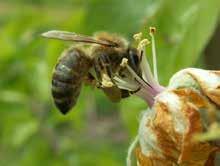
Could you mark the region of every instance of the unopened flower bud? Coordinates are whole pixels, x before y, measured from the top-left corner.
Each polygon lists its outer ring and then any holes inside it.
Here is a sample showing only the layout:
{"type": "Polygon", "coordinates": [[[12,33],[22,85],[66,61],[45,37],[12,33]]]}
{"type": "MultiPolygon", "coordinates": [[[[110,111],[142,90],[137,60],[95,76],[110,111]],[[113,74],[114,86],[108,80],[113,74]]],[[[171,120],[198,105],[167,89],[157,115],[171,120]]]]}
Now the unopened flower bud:
{"type": "Polygon", "coordinates": [[[139,144],[136,149],[136,154],[138,162],[140,166],[174,165],[176,164],[189,166],[194,165],[206,165],[209,163],[214,163],[214,159],[215,153],[220,149],[217,145],[208,141],[202,142],[197,141],[194,139],[196,134],[201,134],[208,130],[209,126],[217,122],[220,114],[220,95],[219,91],[220,83],[220,71],[209,71],[200,69],[190,68],[180,71],[171,78],[169,86],[162,92],[156,96],[154,104],[151,108],[144,113],[140,123],[139,134],[138,133],[139,140],[139,144]]]}

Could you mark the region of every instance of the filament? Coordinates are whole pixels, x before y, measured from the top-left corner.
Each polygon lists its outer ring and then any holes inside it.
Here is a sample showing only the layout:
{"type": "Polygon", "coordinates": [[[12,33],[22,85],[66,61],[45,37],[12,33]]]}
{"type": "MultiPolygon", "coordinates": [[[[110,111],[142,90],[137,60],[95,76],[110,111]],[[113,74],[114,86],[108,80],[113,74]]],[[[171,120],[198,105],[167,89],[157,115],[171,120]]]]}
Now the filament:
{"type": "Polygon", "coordinates": [[[158,80],[157,65],[157,61],[156,50],[155,41],[154,34],[156,30],[154,27],[150,27],[150,34],[152,43],[151,47],[152,45],[152,49],[153,63],[153,69],[154,77],[157,83],[160,82],[158,80]]]}

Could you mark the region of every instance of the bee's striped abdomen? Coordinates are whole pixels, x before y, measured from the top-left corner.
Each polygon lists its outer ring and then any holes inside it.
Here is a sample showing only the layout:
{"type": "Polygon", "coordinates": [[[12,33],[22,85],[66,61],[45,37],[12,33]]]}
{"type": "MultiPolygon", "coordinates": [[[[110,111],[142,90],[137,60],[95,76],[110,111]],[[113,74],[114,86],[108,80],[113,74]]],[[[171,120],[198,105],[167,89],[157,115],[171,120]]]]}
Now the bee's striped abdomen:
{"type": "Polygon", "coordinates": [[[58,109],[64,114],[68,112],[76,103],[78,97],[80,93],[81,88],[83,79],[87,74],[90,68],[90,59],[80,50],[75,48],[71,48],[67,50],[66,49],[55,67],[54,72],[52,78],[52,93],[54,101],[58,109]]]}

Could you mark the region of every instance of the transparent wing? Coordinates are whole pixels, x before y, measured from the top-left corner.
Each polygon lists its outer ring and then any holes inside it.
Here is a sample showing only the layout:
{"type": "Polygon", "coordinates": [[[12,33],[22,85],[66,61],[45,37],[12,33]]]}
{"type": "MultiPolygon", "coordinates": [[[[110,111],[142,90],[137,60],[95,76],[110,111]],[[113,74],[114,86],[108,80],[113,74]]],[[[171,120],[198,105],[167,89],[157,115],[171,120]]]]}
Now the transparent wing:
{"type": "Polygon", "coordinates": [[[59,39],[57,40],[73,41],[78,42],[91,43],[98,44],[110,47],[118,47],[118,44],[112,41],[102,40],[95,39],[92,37],[81,35],[71,32],[64,31],[52,30],[53,31],[49,31],[42,34],[40,35],[46,38],[59,39]]]}

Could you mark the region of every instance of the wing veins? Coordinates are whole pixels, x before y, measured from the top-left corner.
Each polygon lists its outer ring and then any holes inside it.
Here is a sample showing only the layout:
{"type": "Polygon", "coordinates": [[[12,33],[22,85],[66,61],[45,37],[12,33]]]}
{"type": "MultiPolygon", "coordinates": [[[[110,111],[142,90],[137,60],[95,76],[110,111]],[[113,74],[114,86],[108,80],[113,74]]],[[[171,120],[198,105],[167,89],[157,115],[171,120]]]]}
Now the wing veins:
{"type": "Polygon", "coordinates": [[[99,44],[104,46],[113,47],[118,47],[118,44],[112,41],[102,40],[95,39],[92,37],[81,35],[71,32],[63,31],[54,30],[46,32],[41,35],[42,36],[46,38],[56,39],[60,40],[71,41],[79,42],[90,43],[99,44]]]}

